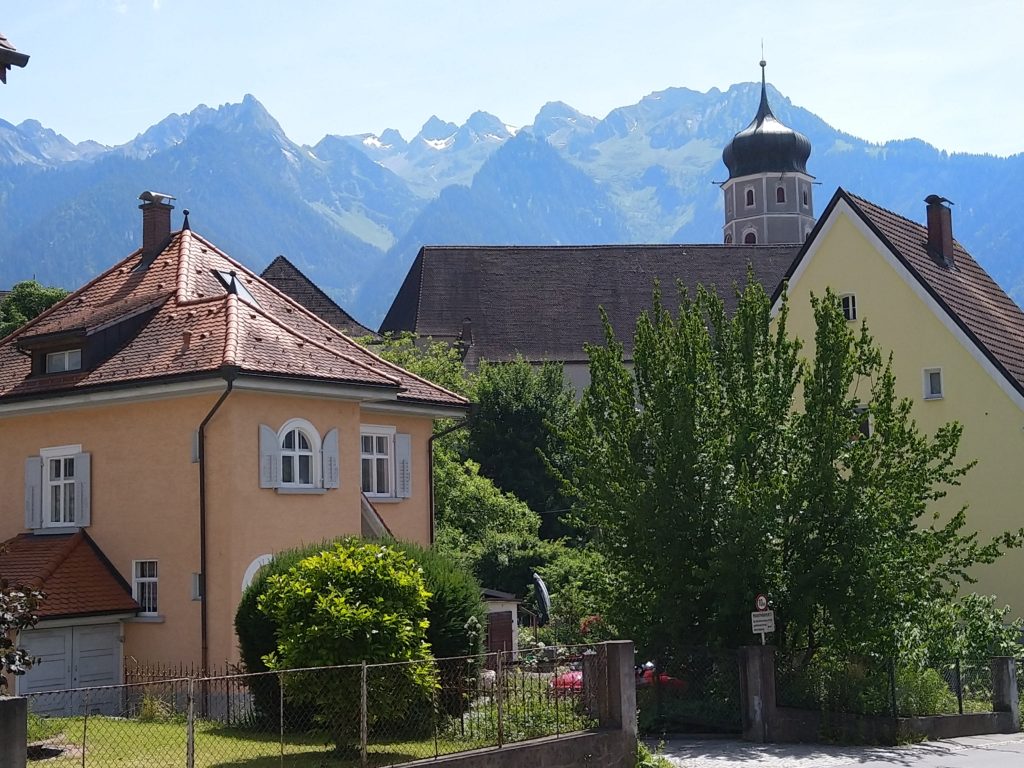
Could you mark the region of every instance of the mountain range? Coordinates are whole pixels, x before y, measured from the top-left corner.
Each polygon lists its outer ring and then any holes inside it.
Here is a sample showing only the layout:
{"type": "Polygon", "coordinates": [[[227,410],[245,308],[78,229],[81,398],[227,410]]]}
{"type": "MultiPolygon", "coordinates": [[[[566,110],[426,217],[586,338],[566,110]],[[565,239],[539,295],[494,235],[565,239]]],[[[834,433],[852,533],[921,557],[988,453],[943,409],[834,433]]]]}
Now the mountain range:
{"type": "MultiPolygon", "coordinates": [[[[192,227],[252,268],[259,269],[283,253],[351,313],[370,327],[378,325],[419,247],[424,244],[542,244],[660,242],[720,242],[723,217],[719,183],[728,176],[720,157],[723,146],[756,112],[760,85],[746,83],[703,93],[680,87],[653,93],[598,120],[558,101],[543,106],[530,126],[515,128],[484,112],[474,112],[462,126],[433,117],[408,141],[396,130],[345,136],[329,135],[313,146],[296,144],[253,95],[215,109],[202,105],[184,115],[172,114],[122,146],[106,146],[90,140],[76,144],[32,119],[15,126],[0,119],[0,289],[30,276],[48,284],[76,287],[138,247],[141,229],[133,201],[145,188],[175,195],[181,208],[189,208],[192,227]]],[[[913,219],[923,220],[923,197],[934,192],[954,201],[954,233],[1020,304],[1024,296],[1024,220],[1019,215],[1024,153],[1007,158],[943,152],[915,138],[874,144],[835,129],[768,86],[775,116],[808,136],[814,147],[808,167],[818,180],[818,211],[839,185],[913,219]]]]}

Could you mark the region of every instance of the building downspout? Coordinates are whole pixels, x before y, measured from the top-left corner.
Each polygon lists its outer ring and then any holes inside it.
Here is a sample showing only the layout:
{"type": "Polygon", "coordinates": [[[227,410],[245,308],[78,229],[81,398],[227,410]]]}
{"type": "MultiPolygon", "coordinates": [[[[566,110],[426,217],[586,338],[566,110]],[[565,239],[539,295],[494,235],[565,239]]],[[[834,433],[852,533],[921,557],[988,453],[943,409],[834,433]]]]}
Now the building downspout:
{"type": "MultiPolygon", "coordinates": [[[[432,547],[435,541],[435,503],[433,459],[434,455],[433,451],[434,441],[438,438],[448,435],[457,430],[468,426],[470,418],[466,418],[432,435],[428,440],[428,475],[429,497],[429,522],[430,526],[429,537],[429,543],[432,547]]],[[[469,413],[472,415],[472,405],[469,413]]]]}
{"type": "Polygon", "coordinates": [[[225,389],[201,423],[198,432],[199,494],[200,560],[199,589],[201,608],[201,668],[204,675],[209,674],[208,641],[208,606],[206,582],[207,568],[207,514],[206,491],[206,460],[205,441],[206,427],[233,390],[233,382],[239,370],[235,367],[226,367],[221,371],[226,383],[225,389]]]}

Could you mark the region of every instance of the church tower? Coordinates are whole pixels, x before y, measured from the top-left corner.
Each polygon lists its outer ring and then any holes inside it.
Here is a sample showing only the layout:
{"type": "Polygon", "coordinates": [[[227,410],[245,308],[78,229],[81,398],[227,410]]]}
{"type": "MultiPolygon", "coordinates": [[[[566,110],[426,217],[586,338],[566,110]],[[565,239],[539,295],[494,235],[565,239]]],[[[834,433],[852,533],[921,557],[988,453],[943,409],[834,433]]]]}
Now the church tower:
{"type": "Polygon", "coordinates": [[[729,171],[729,179],[722,184],[725,200],[724,243],[729,244],[775,244],[804,242],[814,225],[812,188],[813,178],[807,173],[806,164],[811,152],[811,145],[807,137],[785,126],[773,114],[768,103],[765,81],[765,61],[761,60],[762,84],[759,108],[753,122],[734,136],[723,152],[723,160],[729,171]]]}

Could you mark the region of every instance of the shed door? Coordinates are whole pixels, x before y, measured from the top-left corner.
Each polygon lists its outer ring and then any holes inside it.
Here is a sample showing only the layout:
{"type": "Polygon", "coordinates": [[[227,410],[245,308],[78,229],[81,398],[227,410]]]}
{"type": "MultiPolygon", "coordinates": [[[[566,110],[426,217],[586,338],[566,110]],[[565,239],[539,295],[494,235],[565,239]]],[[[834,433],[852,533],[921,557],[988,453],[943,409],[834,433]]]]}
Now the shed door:
{"type": "Polygon", "coordinates": [[[512,638],[513,624],[511,611],[488,612],[488,631],[487,650],[491,653],[503,651],[509,652],[513,650],[512,638]]]}
{"type": "MultiPolygon", "coordinates": [[[[115,623],[27,631],[22,634],[22,644],[38,661],[25,675],[18,678],[17,687],[20,695],[37,694],[43,692],[116,685],[120,682],[120,626],[115,623]]],[[[115,690],[91,690],[88,695],[59,693],[32,696],[31,711],[42,714],[78,714],[86,705],[89,712],[108,712],[116,702],[115,690]]]]}

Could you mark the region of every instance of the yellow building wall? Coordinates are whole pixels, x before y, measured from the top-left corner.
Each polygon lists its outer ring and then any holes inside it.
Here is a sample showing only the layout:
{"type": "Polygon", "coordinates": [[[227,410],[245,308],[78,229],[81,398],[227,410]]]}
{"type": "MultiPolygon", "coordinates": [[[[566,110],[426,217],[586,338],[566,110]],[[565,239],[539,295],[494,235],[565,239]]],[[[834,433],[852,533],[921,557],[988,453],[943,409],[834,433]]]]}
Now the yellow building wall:
{"type": "MultiPolygon", "coordinates": [[[[876,343],[885,354],[892,351],[898,394],[913,399],[913,416],[921,428],[931,435],[943,423],[959,421],[964,427],[959,454],[961,462],[978,461],[958,488],[951,488],[947,497],[937,502],[937,509],[946,514],[968,504],[967,529],[979,531],[982,540],[1024,525],[1021,508],[1024,479],[1020,464],[1024,451],[1024,411],[997,383],[972,354],[874,246],[866,230],[843,213],[817,239],[817,250],[807,254],[805,270],[790,285],[790,330],[804,342],[804,357],[813,357],[814,322],[809,295],[823,296],[828,286],[837,294],[852,293],[856,296],[858,322],[865,319],[876,343]],[[938,400],[924,400],[924,369],[941,367],[944,397],[938,400]]],[[[993,565],[976,569],[977,585],[967,585],[966,591],[997,595],[1001,604],[1010,604],[1015,617],[1024,615],[1024,552],[1015,549],[993,565]]]]}
{"type": "MultiPolygon", "coordinates": [[[[395,537],[427,545],[430,537],[428,439],[433,430],[431,417],[361,411],[359,402],[234,390],[210,422],[206,431],[208,660],[215,665],[239,659],[233,621],[246,571],[256,558],[307,543],[361,532],[359,424],[389,425],[412,436],[412,497],[404,500],[374,502],[395,537]],[[323,437],[332,427],[339,430],[340,488],[316,494],[287,494],[259,487],[259,425],[266,424],[276,431],[291,418],[307,419],[323,437]]],[[[154,559],[159,562],[159,620],[135,619],[125,625],[126,662],[200,662],[200,601],[192,599],[192,574],[200,572],[199,519],[199,464],[192,461],[194,434],[221,392],[201,395],[49,412],[0,419],[0,541],[24,532],[24,459],[45,447],[80,443],[91,456],[91,523],[87,531],[130,585],[133,560],[154,559]]]]}

